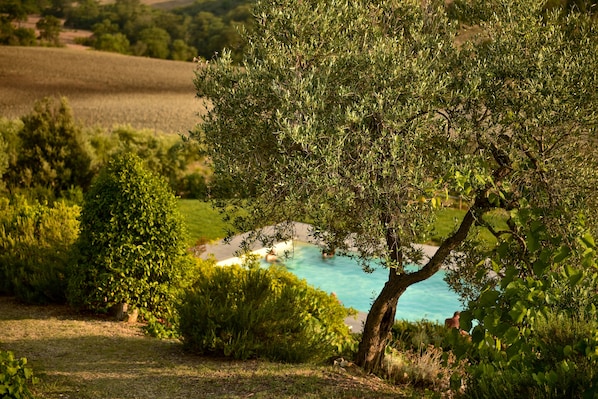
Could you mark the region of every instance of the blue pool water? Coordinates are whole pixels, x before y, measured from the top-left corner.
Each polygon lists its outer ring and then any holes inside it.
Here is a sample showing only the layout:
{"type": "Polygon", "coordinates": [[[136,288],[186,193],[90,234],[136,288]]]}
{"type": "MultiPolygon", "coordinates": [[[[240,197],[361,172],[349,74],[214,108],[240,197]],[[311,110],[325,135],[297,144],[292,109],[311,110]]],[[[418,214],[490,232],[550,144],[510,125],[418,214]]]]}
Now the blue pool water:
{"type": "MultiPolygon", "coordinates": [[[[313,286],[328,292],[334,292],[344,305],[363,312],[368,312],[374,299],[378,295],[387,279],[388,271],[382,268],[378,268],[372,273],[365,273],[355,260],[341,256],[322,259],[320,248],[314,245],[299,243],[295,243],[288,251],[289,257],[281,260],[287,269],[313,286]]],[[[399,298],[396,318],[412,321],[424,319],[441,322],[445,319],[452,316],[455,311],[461,309],[462,305],[459,301],[457,294],[451,291],[444,280],[444,272],[440,271],[427,280],[413,285],[399,298]]]]}

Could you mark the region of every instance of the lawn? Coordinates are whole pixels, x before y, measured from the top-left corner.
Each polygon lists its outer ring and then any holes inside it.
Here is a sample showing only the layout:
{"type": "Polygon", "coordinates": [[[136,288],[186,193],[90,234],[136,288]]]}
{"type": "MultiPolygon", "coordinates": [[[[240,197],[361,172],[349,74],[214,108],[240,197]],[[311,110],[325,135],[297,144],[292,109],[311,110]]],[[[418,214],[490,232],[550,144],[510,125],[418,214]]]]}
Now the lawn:
{"type": "Polygon", "coordinates": [[[193,199],[180,199],[178,202],[180,211],[185,221],[192,245],[198,240],[207,241],[212,241],[224,238],[228,230],[232,227],[223,220],[223,216],[218,209],[213,207],[212,203],[193,199]]]}
{"type": "Polygon", "coordinates": [[[0,297],[0,349],[13,351],[17,357],[26,357],[35,374],[41,380],[32,389],[38,399],[134,399],[260,398],[264,399],[285,398],[412,398],[412,389],[393,386],[376,377],[364,374],[354,366],[343,368],[329,364],[283,364],[258,360],[236,361],[188,354],[182,350],[182,344],[175,340],[160,340],[144,336],[140,330],[141,324],[130,324],[76,314],[66,306],[26,306],[6,297],[0,297]]]}
{"type": "MultiPolygon", "coordinates": [[[[456,229],[467,211],[454,208],[443,208],[438,212],[436,221],[430,238],[432,245],[439,245],[439,243],[456,229]]],[[[507,229],[506,223],[507,217],[502,211],[493,211],[484,216],[484,219],[492,225],[496,229],[507,229]]],[[[479,233],[478,239],[487,247],[495,246],[497,239],[485,228],[474,227],[468,236],[472,237],[479,233]]]]}
{"type": "MultiPolygon", "coordinates": [[[[179,208],[186,222],[190,237],[193,245],[198,239],[204,239],[208,241],[213,241],[225,237],[227,230],[231,228],[230,224],[223,221],[223,216],[210,203],[197,200],[185,200],[181,199],[179,202],[179,208]]],[[[461,221],[466,211],[454,208],[443,208],[438,213],[436,222],[428,244],[435,245],[439,245],[442,239],[452,233],[461,221]]],[[[498,212],[491,212],[485,217],[495,228],[502,229],[506,229],[506,215],[498,212]]],[[[495,245],[496,240],[486,228],[475,228],[470,234],[480,234],[479,238],[489,247],[495,245]]]]}

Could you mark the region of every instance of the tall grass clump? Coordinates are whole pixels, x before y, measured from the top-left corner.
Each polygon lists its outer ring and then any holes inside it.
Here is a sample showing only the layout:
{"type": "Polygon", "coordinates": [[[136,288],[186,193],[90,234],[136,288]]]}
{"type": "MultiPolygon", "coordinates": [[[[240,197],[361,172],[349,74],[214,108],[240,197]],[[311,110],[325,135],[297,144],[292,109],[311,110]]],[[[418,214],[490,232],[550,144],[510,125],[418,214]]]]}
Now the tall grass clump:
{"type": "Polygon", "coordinates": [[[410,350],[402,352],[392,349],[388,349],[382,365],[383,369],[383,375],[390,381],[396,384],[408,384],[415,387],[432,390],[436,392],[442,392],[449,393],[451,389],[459,386],[461,380],[465,375],[465,369],[464,362],[460,361],[450,352],[445,352],[442,348],[430,345],[419,350],[410,350]]]}
{"type": "Polygon", "coordinates": [[[296,362],[319,361],[341,353],[355,343],[343,319],[351,312],[343,306],[332,295],[312,287],[281,267],[261,268],[257,265],[220,267],[206,262],[201,265],[198,279],[187,293],[179,308],[180,332],[187,350],[200,353],[228,356],[238,359],[263,358],[278,361],[296,362]]]}
{"type": "Polygon", "coordinates": [[[397,384],[409,384],[420,388],[431,389],[437,392],[446,392],[450,389],[460,387],[460,382],[465,376],[464,362],[458,360],[451,350],[455,340],[464,342],[468,339],[462,336],[455,330],[450,330],[435,322],[424,320],[413,322],[402,320],[395,323],[392,329],[392,337],[386,351],[386,355],[384,359],[382,374],[389,380],[397,384]]]}

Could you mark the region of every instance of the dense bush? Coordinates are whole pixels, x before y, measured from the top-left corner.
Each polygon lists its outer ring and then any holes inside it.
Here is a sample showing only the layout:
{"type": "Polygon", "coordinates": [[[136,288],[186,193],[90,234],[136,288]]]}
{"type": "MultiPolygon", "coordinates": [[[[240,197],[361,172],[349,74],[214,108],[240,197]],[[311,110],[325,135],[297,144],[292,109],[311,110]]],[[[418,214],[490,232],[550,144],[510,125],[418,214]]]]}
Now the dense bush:
{"type": "MultiPolygon", "coordinates": [[[[469,309],[461,314],[462,326],[470,327],[472,318],[478,322],[472,333],[472,344],[455,350],[470,362],[466,394],[467,398],[496,398],[515,397],[538,398],[592,398],[598,396],[598,298],[595,293],[598,280],[597,248],[592,236],[586,233],[578,236],[576,246],[563,245],[556,250],[546,246],[534,246],[533,276],[522,276],[514,266],[506,266],[499,287],[487,286],[477,300],[470,302],[469,309]]],[[[527,242],[538,238],[538,231],[531,231],[527,242]]]]}
{"type": "Polygon", "coordinates": [[[31,203],[20,197],[16,197],[11,201],[5,198],[0,198],[0,293],[14,295],[23,301],[32,303],[65,302],[66,272],[72,246],[78,236],[79,228],[79,206],[68,206],[63,202],[57,202],[50,206],[35,202],[31,203]]]}
{"type": "Polygon", "coordinates": [[[53,98],[46,98],[36,103],[31,113],[21,118],[22,124],[16,139],[10,131],[2,134],[10,138],[15,143],[9,143],[11,153],[8,169],[4,176],[11,190],[17,188],[44,187],[50,189],[56,194],[74,187],[86,188],[90,182],[91,176],[90,167],[91,159],[84,142],[82,128],[75,123],[74,116],[66,98],[58,100],[53,98]]]}
{"type": "Polygon", "coordinates": [[[195,352],[228,356],[239,359],[262,357],[277,361],[299,362],[323,359],[341,352],[353,344],[353,339],[344,321],[349,312],[330,294],[312,287],[281,267],[261,268],[255,265],[248,267],[237,266],[221,267],[203,263],[197,281],[188,291],[179,308],[180,330],[186,349],[195,352]]]}
{"type": "Polygon", "coordinates": [[[178,285],[184,271],[191,263],[185,249],[186,234],[175,197],[162,179],[148,171],[137,156],[125,154],[117,158],[101,171],[99,176],[85,196],[81,217],[81,233],[76,244],[77,256],[69,274],[68,294],[70,303],[104,313],[114,306],[126,305],[158,315],[170,312],[172,292],[178,285]]]}
{"type": "Polygon", "coordinates": [[[27,358],[16,359],[11,351],[4,351],[0,350],[0,398],[5,399],[18,399],[33,398],[29,388],[29,384],[34,384],[36,380],[30,368],[26,366],[27,362],[27,358]]]}
{"type": "Polygon", "coordinates": [[[392,330],[392,336],[387,347],[386,354],[383,364],[383,373],[392,383],[407,384],[436,391],[448,392],[451,387],[451,380],[459,380],[465,375],[464,361],[459,361],[452,352],[453,342],[467,343],[468,337],[462,335],[455,329],[448,329],[444,326],[432,321],[422,320],[415,322],[401,320],[394,323],[392,330]]]}

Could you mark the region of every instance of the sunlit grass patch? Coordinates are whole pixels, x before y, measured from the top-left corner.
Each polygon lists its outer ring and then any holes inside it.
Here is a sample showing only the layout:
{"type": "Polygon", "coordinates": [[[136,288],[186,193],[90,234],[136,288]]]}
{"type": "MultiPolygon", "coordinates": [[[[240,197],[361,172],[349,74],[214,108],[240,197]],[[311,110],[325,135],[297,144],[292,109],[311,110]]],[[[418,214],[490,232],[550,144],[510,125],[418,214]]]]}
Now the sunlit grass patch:
{"type": "Polygon", "coordinates": [[[31,387],[37,399],[75,398],[80,399],[138,399],[233,398],[258,397],[263,399],[286,398],[400,398],[413,397],[403,388],[395,387],[375,377],[352,372],[330,365],[276,363],[259,360],[237,361],[190,355],[184,352],[180,341],[154,339],[142,335],[139,324],[130,324],[76,314],[66,306],[24,306],[9,298],[0,297],[0,329],[2,333],[0,348],[13,351],[18,357],[26,357],[40,383],[31,387]]]}
{"type": "Polygon", "coordinates": [[[183,216],[189,233],[191,244],[195,244],[197,240],[210,241],[225,238],[227,231],[231,227],[228,223],[224,221],[223,216],[210,202],[192,199],[179,199],[179,209],[183,216]]]}
{"type": "MultiPolygon", "coordinates": [[[[437,212],[437,219],[430,237],[433,244],[439,243],[457,229],[467,211],[455,208],[444,208],[437,212]]],[[[507,229],[506,225],[507,215],[500,211],[493,211],[485,215],[484,219],[498,230],[507,229]]],[[[484,245],[488,247],[494,246],[498,240],[485,228],[474,227],[469,235],[479,234],[479,238],[484,245]]]]}

